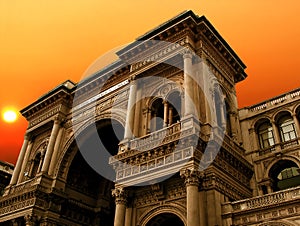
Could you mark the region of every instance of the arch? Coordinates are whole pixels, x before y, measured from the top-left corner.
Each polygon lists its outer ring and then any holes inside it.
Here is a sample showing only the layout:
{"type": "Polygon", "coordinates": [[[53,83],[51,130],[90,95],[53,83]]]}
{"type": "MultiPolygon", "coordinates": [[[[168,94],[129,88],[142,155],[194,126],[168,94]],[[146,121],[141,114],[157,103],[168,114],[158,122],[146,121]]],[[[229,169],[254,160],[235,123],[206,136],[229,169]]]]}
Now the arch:
{"type": "Polygon", "coordinates": [[[60,178],[61,179],[66,180],[67,175],[70,165],[78,150],[76,143],[76,138],[90,127],[96,124],[98,124],[103,120],[113,120],[117,122],[124,127],[125,123],[125,120],[120,120],[123,119],[122,114],[113,114],[113,115],[109,112],[104,112],[104,113],[98,116],[94,119],[89,120],[84,122],[79,126],[77,126],[77,131],[74,131],[63,147],[58,159],[54,173],[55,176],[60,178]],[[116,117],[118,115],[121,117],[116,117]]]}
{"type": "Polygon", "coordinates": [[[161,206],[152,208],[150,211],[146,212],[142,215],[138,221],[138,222],[137,226],[147,226],[147,224],[151,219],[160,214],[167,213],[173,214],[175,215],[183,222],[184,226],[188,225],[187,224],[186,219],[186,208],[178,204],[169,204],[161,206]]]}
{"type": "Polygon", "coordinates": [[[153,104],[154,101],[159,98],[166,100],[168,96],[174,92],[179,92],[180,95],[182,95],[183,91],[181,87],[179,89],[179,85],[175,82],[172,81],[164,84],[160,84],[156,89],[152,90],[152,92],[147,96],[149,97],[145,104],[146,106],[146,107],[150,108],[153,104]]]}
{"type": "Polygon", "coordinates": [[[296,157],[292,156],[288,156],[284,155],[280,157],[273,160],[269,163],[265,172],[264,177],[266,179],[268,178],[271,167],[277,162],[281,160],[286,160],[291,161],[295,163],[300,169],[300,160],[296,157]]]}
{"type": "Polygon", "coordinates": [[[277,191],[282,190],[300,185],[300,169],[296,162],[295,162],[291,160],[281,160],[283,159],[279,160],[271,166],[268,173],[268,177],[271,178],[273,191],[277,191]]]}
{"type": "Polygon", "coordinates": [[[275,119],[280,134],[281,142],[286,142],[297,138],[296,130],[295,125],[294,118],[293,120],[292,113],[289,111],[281,111],[276,114],[275,119]]]}
{"type": "Polygon", "coordinates": [[[272,119],[277,123],[279,118],[283,116],[284,115],[292,115],[292,111],[290,109],[284,108],[280,108],[275,114],[274,112],[272,119]]]}
{"type": "Polygon", "coordinates": [[[170,226],[168,225],[177,226],[184,226],[184,224],[182,220],[176,215],[172,213],[162,213],[160,214],[159,214],[150,219],[147,223],[146,226],[170,226]]]}
{"type": "Polygon", "coordinates": [[[258,138],[260,147],[261,148],[263,149],[268,148],[274,145],[275,145],[275,138],[274,134],[273,127],[269,119],[265,118],[260,118],[257,122],[256,120],[256,124],[254,124],[254,128],[258,138]]]}

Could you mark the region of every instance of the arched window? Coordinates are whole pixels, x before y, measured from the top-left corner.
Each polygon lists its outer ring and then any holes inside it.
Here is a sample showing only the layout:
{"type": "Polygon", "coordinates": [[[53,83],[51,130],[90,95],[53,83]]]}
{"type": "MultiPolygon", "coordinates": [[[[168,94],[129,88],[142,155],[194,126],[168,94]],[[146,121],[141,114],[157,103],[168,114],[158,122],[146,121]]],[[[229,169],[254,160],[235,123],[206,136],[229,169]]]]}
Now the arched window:
{"type": "Polygon", "coordinates": [[[258,126],[257,131],[258,136],[259,140],[260,148],[264,149],[274,145],[275,144],[273,131],[271,123],[267,121],[264,122],[258,126]]]}
{"type": "Polygon", "coordinates": [[[35,177],[36,174],[39,173],[41,166],[42,156],[40,151],[35,157],[32,162],[30,176],[31,178],[35,177]]]}
{"type": "Polygon", "coordinates": [[[286,115],[281,116],[278,121],[278,124],[280,132],[281,141],[284,142],[289,141],[296,138],[297,137],[296,134],[295,127],[293,119],[289,114],[284,114],[286,115]]]}
{"type": "Polygon", "coordinates": [[[280,160],[271,167],[269,175],[273,182],[273,191],[277,191],[293,187],[300,185],[300,170],[296,163],[292,161],[288,160],[280,160]]]}
{"type": "Polygon", "coordinates": [[[160,98],[156,100],[155,100],[152,105],[151,114],[151,124],[150,122],[151,128],[151,132],[158,130],[163,128],[164,120],[164,109],[163,100],[164,99],[160,98]]]}
{"type": "Polygon", "coordinates": [[[173,92],[168,96],[166,100],[164,100],[161,98],[156,99],[153,103],[151,109],[150,130],[151,132],[159,130],[167,126],[169,126],[180,121],[181,115],[181,97],[179,91],[174,91],[176,92],[173,92]]]}

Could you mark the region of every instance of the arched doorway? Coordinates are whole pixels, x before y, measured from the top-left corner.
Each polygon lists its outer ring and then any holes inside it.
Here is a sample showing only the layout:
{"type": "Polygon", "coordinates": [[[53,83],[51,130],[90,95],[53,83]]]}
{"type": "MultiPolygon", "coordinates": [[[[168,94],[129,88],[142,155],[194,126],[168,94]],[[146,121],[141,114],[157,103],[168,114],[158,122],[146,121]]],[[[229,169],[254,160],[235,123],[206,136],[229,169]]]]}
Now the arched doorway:
{"type": "Polygon", "coordinates": [[[182,220],[176,215],[172,213],[161,213],[152,218],[146,225],[147,226],[184,226],[184,224],[182,220]]]}
{"type": "Polygon", "coordinates": [[[61,212],[61,218],[65,219],[75,224],[86,225],[94,225],[109,226],[113,225],[115,206],[114,199],[111,194],[111,191],[114,187],[113,179],[101,173],[104,172],[109,172],[109,175],[115,175],[114,171],[108,163],[110,157],[114,155],[118,152],[118,145],[124,134],[124,128],[118,121],[109,119],[101,120],[83,130],[76,138],[70,148],[69,153],[77,153],[69,161],[71,162],[66,175],[66,181],[65,192],[68,198],[62,205],[61,212]],[[90,153],[92,158],[87,157],[90,153]]]}

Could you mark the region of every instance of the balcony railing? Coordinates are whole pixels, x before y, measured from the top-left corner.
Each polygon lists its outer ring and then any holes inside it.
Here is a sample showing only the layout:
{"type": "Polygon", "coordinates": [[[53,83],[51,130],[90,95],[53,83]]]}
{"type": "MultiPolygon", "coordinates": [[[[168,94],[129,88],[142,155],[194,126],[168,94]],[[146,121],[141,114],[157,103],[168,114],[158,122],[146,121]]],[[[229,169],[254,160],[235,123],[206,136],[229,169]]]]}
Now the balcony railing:
{"type": "Polygon", "coordinates": [[[298,199],[300,199],[300,186],[297,187],[288,189],[282,191],[274,192],[274,193],[261,196],[248,199],[234,202],[232,203],[233,211],[236,212],[251,210],[259,208],[271,207],[273,205],[283,204],[283,203],[291,201],[298,199]]]}
{"type": "Polygon", "coordinates": [[[163,143],[172,142],[180,138],[181,130],[181,123],[176,123],[166,128],[153,132],[152,133],[140,138],[135,139],[130,142],[130,148],[136,150],[142,151],[151,149],[156,147],[162,144],[163,143]]]}
{"type": "Polygon", "coordinates": [[[260,157],[261,156],[262,156],[269,153],[274,152],[278,150],[283,150],[294,147],[299,145],[300,138],[298,138],[288,141],[279,143],[264,149],[258,151],[260,157]]]}

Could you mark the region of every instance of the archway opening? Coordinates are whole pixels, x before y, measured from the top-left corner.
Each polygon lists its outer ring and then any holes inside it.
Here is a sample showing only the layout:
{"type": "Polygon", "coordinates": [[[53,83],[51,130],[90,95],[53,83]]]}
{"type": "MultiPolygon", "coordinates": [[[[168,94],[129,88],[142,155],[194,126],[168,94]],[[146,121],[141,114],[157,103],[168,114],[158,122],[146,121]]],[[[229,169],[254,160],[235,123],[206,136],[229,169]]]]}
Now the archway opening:
{"type": "Polygon", "coordinates": [[[75,153],[68,161],[71,161],[70,167],[67,169],[65,194],[67,194],[68,199],[63,202],[61,210],[61,216],[69,221],[79,223],[82,225],[99,225],[108,226],[113,225],[115,204],[113,197],[111,195],[111,191],[114,187],[115,171],[109,164],[109,157],[117,154],[119,141],[123,139],[124,133],[124,128],[118,121],[111,119],[107,119],[99,121],[83,130],[76,138],[67,153],[75,153]]]}
{"type": "Polygon", "coordinates": [[[172,213],[161,213],[152,218],[146,225],[147,226],[171,226],[169,225],[176,226],[184,226],[184,224],[182,220],[176,215],[172,213]]]}
{"type": "Polygon", "coordinates": [[[273,191],[277,191],[293,187],[299,186],[300,184],[300,169],[297,165],[297,164],[292,161],[288,160],[280,160],[271,167],[269,175],[272,180],[273,184],[273,191]]]}

